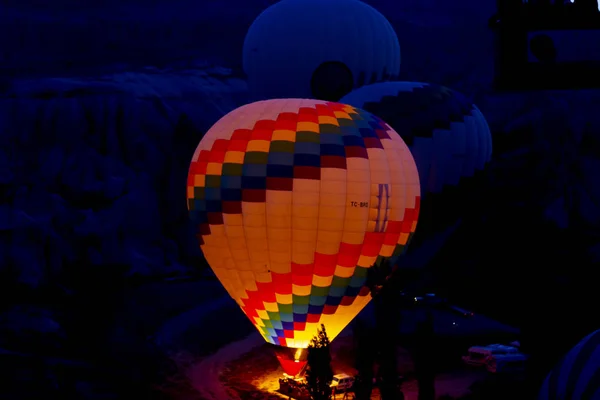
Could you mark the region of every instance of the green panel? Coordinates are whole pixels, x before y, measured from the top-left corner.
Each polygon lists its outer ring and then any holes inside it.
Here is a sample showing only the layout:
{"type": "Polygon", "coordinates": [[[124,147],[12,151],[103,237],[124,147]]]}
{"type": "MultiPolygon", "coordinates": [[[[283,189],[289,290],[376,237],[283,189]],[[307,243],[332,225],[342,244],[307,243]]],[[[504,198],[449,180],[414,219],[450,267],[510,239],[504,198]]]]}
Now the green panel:
{"type": "Polygon", "coordinates": [[[294,305],[305,305],[309,304],[310,296],[303,296],[293,295],[293,297],[292,301],[294,305]]]}
{"type": "Polygon", "coordinates": [[[268,152],[246,152],[245,155],[244,159],[244,163],[257,164],[268,164],[268,152]]]}
{"type": "Polygon", "coordinates": [[[332,282],[332,286],[335,287],[344,288],[348,286],[350,284],[351,278],[342,278],[334,275],[332,282]]]}
{"type": "Polygon", "coordinates": [[[270,144],[270,151],[275,152],[294,153],[294,142],[278,140],[276,141],[272,141],[270,144]]]}
{"type": "Polygon", "coordinates": [[[303,131],[299,131],[296,135],[296,142],[300,142],[319,143],[320,145],[320,140],[319,133],[303,131]]]}
{"type": "Polygon", "coordinates": [[[243,164],[231,163],[224,163],[222,169],[222,175],[235,176],[242,176],[243,174],[243,164]]]}
{"type": "Polygon", "coordinates": [[[278,304],[279,313],[285,313],[292,314],[293,312],[293,308],[292,304],[278,304]]]}
{"type": "Polygon", "coordinates": [[[280,321],[280,319],[279,312],[275,312],[267,311],[268,316],[271,321],[280,321]]]}
{"type": "Polygon", "coordinates": [[[206,198],[205,189],[204,187],[194,187],[194,199],[199,200],[203,200],[206,198]]]}
{"type": "Polygon", "coordinates": [[[221,187],[221,178],[220,176],[212,175],[207,175],[205,178],[205,186],[211,188],[217,188],[221,187]]]}
{"type": "Polygon", "coordinates": [[[329,292],[329,287],[321,287],[315,286],[313,285],[311,289],[311,295],[322,296],[327,296],[329,292]]]}

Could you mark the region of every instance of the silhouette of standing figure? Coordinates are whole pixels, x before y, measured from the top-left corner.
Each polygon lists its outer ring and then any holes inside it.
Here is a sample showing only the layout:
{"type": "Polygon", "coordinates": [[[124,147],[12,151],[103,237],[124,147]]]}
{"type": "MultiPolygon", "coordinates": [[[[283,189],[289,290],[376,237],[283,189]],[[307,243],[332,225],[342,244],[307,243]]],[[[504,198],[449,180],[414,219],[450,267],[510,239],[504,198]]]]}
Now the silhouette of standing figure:
{"type": "Polygon", "coordinates": [[[420,322],[417,326],[416,333],[416,341],[415,352],[413,358],[418,385],[418,400],[435,400],[435,336],[433,318],[431,311],[427,311],[425,320],[420,322]]]}

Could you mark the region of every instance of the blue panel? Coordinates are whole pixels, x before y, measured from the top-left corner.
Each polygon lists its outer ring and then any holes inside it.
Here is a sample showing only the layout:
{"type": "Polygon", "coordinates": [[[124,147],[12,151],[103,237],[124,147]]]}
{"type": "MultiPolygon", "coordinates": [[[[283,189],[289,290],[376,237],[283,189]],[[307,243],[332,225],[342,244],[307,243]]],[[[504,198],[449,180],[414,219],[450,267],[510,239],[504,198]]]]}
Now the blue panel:
{"type": "Polygon", "coordinates": [[[365,138],[377,138],[377,136],[373,129],[369,126],[368,128],[360,128],[359,131],[362,137],[365,138]]]}
{"type": "Polygon", "coordinates": [[[343,142],[341,145],[337,144],[321,144],[321,155],[332,156],[338,156],[345,157],[345,148],[343,144],[343,142]]]}
{"type": "Polygon", "coordinates": [[[310,305],[313,306],[322,306],[325,304],[326,300],[326,296],[319,296],[311,295],[309,302],[310,305]]]}
{"type": "Polygon", "coordinates": [[[349,297],[357,297],[361,289],[361,287],[354,287],[348,286],[346,289],[345,295],[349,297]]]}
{"type": "Polygon", "coordinates": [[[206,204],[205,200],[201,200],[195,199],[193,201],[193,210],[196,211],[200,212],[201,211],[205,211],[206,209],[206,204]]]}
{"type": "Polygon", "coordinates": [[[293,322],[289,322],[285,321],[286,322],[282,322],[283,329],[286,330],[293,330],[294,328],[294,324],[293,322]]]}
{"type": "Polygon", "coordinates": [[[275,330],[279,329],[279,330],[283,329],[281,321],[273,320],[270,321],[273,326],[273,327],[275,330]]]}
{"type": "Polygon", "coordinates": [[[290,165],[289,166],[283,165],[279,165],[269,164],[267,167],[267,177],[290,178],[294,178],[294,167],[290,165]]]}
{"type": "Polygon", "coordinates": [[[306,313],[302,313],[298,314],[294,312],[294,322],[301,322],[299,323],[306,322],[307,320],[308,306],[306,306],[307,310],[306,313]]]}
{"type": "Polygon", "coordinates": [[[263,177],[267,176],[267,165],[265,164],[253,164],[245,163],[243,166],[243,175],[246,177],[263,177]]]}
{"type": "Polygon", "coordinates": [[[324,145],[328,144],[333,145],[333,144],[342,145],[344,144],[343,140],[343,136],[339,134],[323,133],[320,136],[321,147],[323,145],[324,145]]]}
{"type": "Polygon", "coordinates": [[[221,200],[221,191],[220,187],[215,188],[211,187],[206,187],[205,190],[205,199],[208,200],[221,200]]]}
{"type": "MultiPolygon", "coordinates": [[[[242,176],[242,188],[245,189],[266,189],[266,177],[267,176],[263,177],[244,176],[243,178],[242,176]]],[[[266,173],[266,169],[265,167],[265,171],[266,173]]]]}
{"type": "Polygon", "coordinates": [[[319,155],[320,153],[320,145],[319,143],[307,142],[296,142],[294,146],[294,153],[297,154],[306,154],[319,155]]]}
{"type": "Polygon", "coordinates": [[[284,333],[283,329],[277,329],[275,330],[277,337],[284,338],[284,333]]]}
{"type": "Polygon", "coordinates": [[[238,189],[241,188],[241,184],[242,180],[241,176],[234,176],[225,175],[221,176],[221,187],[224,188],[238,189]]]}
{"type": "Polygon", "coordinates": [[[280,316],[282,324],[283,327],[283,323],[288,322],[293,322],[293,314],[291,313],[281,313],[280,311],[280,316]]]}
{"type": "MultiPolygon", "coordinates": [[[[303,166],[320,167],[320,155],[316,154],[294,154],[294,165],[297,166],[303,166]]],[[[319,146],[321,145],[316,145],[319,146]]]]}
{"type": "Polygon", "coordinates": [[[346,288],[344,287],[337,287],[333,286],[330,288],[329,295],[332,296],[341,297],[345,294],[346,288]]]}
{"type": "Polygon", "coordinates": [[[292,153],[280,152],[270,152],[268,156],[268,162],[269,164],[280,165],[293,165],[294,159],[293,155],[292,153]]]}
{"type": "Polygon", "coordinates": [[[326,300],[326,305],[333,306],[338,306],[341,302],[342,297],[330,296],[328,296],[326,300]]]}
{"type": "Polygon", "coordinates": [[[339,128],[341,128],[341,132],[344,138],[348,136],[355,136],[360,137],[360,132],[353,126],[343,126],[339,128]]]}
{"type": "Polygon", "coordinates": [[[349,286],[354,288],[358,288],[360,289],[364,285],[366,281],[366,277],[354,276],[353,276],[350,281],[349,286]]]}
{"type": "MultiPolygon", "coordinates": [[[[295,314],[304,314],[308,313],[309,305],[298,304],[294,304],[292,308],[293,308],[294,315],[295,314]]],[[[297,321],[295,318],[294,321],[297,321]]]]}
{"type": "Polygon", "coordinates": [[[362,137],[360,136],[345,136],[343,137],[344,145],[347,146],[355,146],[364,147],[364,141],[362,137]]]}
{"type": "Polygon", "coordinates": [[[210,201],[206,201],[206,212],[221,212],[222,208],[222,202],[218,200],[208,200],[210,201]]]}
{"type": "Polygon", "coordinates": [[[221,188],[221,200],[226,201],[241,201],[242,199],[242,191],[238,189],[235,189],[221,188]]]}
{"type": "Polygon", "coordinates": [[[323,305],[310,305],[308,310],[309,314],[321,314],[323,310],[323,305]]]}

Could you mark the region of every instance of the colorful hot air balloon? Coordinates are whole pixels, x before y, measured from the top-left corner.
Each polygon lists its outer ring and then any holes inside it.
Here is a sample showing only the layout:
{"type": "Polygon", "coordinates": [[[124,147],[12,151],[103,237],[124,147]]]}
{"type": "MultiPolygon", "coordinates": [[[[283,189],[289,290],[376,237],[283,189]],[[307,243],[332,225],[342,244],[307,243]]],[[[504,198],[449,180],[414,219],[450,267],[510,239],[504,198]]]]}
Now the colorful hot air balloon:
{"type": "Polygon", "coordinates": [[[367,271],[374,263],[402,252],[414,232],[419,211],[420,191],[416,165],[405,143],[385,122],[370,113],[343,104],[301,99],[282,99],[262,101],[243,106],[224,116],[206,134],[196,149],[189,170],[187,194],[190,217],[197,225],[200,245],[209,264],[228,292],[239,305],[267,342],[280,346],[278,356],[286,373],[296,375],[304,365],[300,359],[320,324],[324,324],[331,339],[335,338],[370,300],[369,289],[365,286],[367,271]]]}
{"type": "Polygon", "coordinates": [[[600,329],[587,336],[571,350],[566,355],[550,373],[543,384],[538,397],[539,400],[600,400],[600,329]]]}
{"type": "Polygon", "coordinates": [[[491,160],[492,146],[491,133],[485,118],[476,106],[466,99],[463,95],[448,88],[433,84],[414,82],[386,82],[365,86],[355,90],[344,97],[340,101],[368,111],[383,119],[400,135],[410,148],[418,168],[423,193],[438,193],[448,186],[455,186],[465,177],[471,177],[491,160]]]}
{"type": "Polygon", "coordinates": [[[386,18],[371,6],[357,0],[282,0],[268,8],[259,15],[248,30],[243,47],[243,66],[248,78],[249,89],[256,100],[278,98],[301,97],[336,101],[354,88],[371,83],[385,81],[398,75],[400,67],[400,47],[396,33],[386,18]]]}

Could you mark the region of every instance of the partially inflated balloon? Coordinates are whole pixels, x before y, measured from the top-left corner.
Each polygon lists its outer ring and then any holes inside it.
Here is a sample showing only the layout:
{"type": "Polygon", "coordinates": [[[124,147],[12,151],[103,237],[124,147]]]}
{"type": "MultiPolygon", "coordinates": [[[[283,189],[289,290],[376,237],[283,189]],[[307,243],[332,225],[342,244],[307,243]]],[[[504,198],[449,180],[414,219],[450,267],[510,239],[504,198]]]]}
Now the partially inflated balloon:
{"type": "Polygon", "coordinates": [[[395,131],[399,133],[410,148],[419,170],[421,185],[424,193],[439,193],[446,187],[458,185],[462,178],[473,176],[478,170],[482,170],[487,162],[491,160],[492,146],[491,133],[486,120],[477,107],[461,94],[445,87],[433,84],[414,82],[386,82],[365,86],[355,90],[342,98],[341,102],[367,110],[385,120],[395,131]]]}
{"type": "MultiPolygon", "coordinates": [[[[365,111],[337,103],[298,99],[282,99],[258,102],[243,106],[226,115],[208,131],[196,149],[189,171],[187,193],[190,216],[197,225],[200,244],[207,261],[228,292],[239,305],[267,342],[289,348],[305,349],[320,325],[324,324],[331,339],[335,338],[371,299],[366,283],[367,270],[377,261],[401,253],[415,230],[419,210],[420,190],[416,165],[405,143],[384,121],[365,111]]],[[[303,365],[292,360],[290,364],[281,363],[287,373],[294,376],[303,365]]]]}
{"type": "Polygon", "coordinates": [[[260,14],[249,28],[243,45],[243,66],[248,78],[248,86],[254,99],[298,97],[308,97],[324,100],[337,101],[354,88],[371,83],[389,80],[398,75],[400,67],[400,47],[397,35],[385,17],[371,6],[357,0],[283,0],[275,3],[260,14]]]}
{"type": "Polygon", "coordinates": [[[587,336],[565,355],[565,356],[554,368],[547,377],[541,388],[538,399],[541,400],[600,400],[600,329],[587,336]]]}

